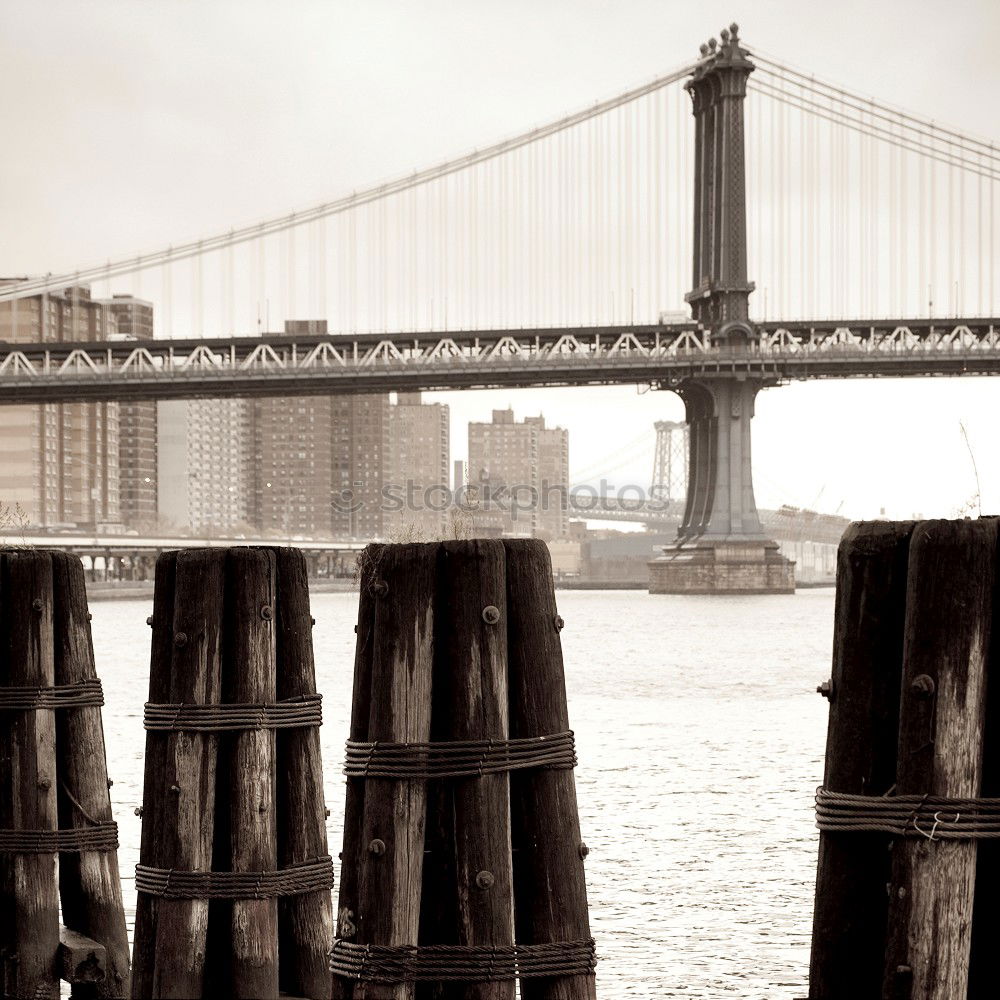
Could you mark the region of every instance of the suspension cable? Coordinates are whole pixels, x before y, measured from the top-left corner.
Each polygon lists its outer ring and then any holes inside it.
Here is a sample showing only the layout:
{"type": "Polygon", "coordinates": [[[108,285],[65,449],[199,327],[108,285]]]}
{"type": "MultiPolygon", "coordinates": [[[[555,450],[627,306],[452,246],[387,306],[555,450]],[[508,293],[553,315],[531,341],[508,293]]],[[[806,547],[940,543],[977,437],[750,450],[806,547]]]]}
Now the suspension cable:
{"type": "Polygon", "coordinates": [[[537,143],[541,140],[610,112],[675,83],[689,75],[700,64],[690,63],[652,81],[582,110],[490,146],[421,170],[307,209],[223,232],[211,237],[181,244],[166,249],[109,261],[76,271],[13,282],[0,288],[0,302],[67,287],[73,284],[131,274],[161,264],[193,257],[234,244],[255,240],[378,201],[537,143]]]}

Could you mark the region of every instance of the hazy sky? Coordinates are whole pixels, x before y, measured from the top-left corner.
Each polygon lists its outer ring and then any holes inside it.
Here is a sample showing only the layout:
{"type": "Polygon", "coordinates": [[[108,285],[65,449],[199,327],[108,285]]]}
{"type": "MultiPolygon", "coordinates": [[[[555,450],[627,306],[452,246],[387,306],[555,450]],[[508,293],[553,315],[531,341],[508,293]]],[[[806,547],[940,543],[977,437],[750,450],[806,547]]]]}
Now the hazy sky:
{"type": "MultiPolygon", "coordinates": [[[[223,2],[1,0],[0,5],[0,136],[0,274],[60,270],[209,233],[318,202],[549,120],[691,60],[702,41],[736,18],[747,44],[850,88],[1000,141],[1000,4],[993,0],[810,3],[806,2],[682,3],[677,0],[450,2],[223,2]]],[[[981,480],[984,508],[1000,513],[1000,463],[994,435],[1000,420],[1000,384],[987,379],[809,383],[767,391],[759,398],[754,433],[756,494],[761,507],[788,502],[857,515],[954,514],[976,491],[973,467],[959,427],[965,421],[981,480]]],[[[465,423],[510,402],[520,414],[539,411],[571,430],[571,467],[578,474],[602,469],[616,485],[650,478],[654,419],[682,417],[674,395],[619,388],[440,394],[452,407],[455,458],[465,455],[465,423]]]]}

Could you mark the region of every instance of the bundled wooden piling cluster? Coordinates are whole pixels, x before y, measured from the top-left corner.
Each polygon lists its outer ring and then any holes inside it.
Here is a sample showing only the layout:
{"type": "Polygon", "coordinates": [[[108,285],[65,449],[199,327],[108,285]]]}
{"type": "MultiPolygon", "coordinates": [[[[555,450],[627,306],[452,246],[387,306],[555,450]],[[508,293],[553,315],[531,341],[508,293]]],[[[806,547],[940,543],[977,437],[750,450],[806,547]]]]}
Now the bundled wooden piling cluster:
{"type": "Polygon", "coordinates": [[[332,934],[332,861],[327,852],[319,734],[320,704],[316,694],[305,561],[301,553],[290,549],[236,548],[225,550],[195,549],[163,554],[156,566],[149,704],[145,713],[147,738],[133,969],[132,997],[277,997],[280,991],[303,997],[328,998],[332,987],[328,959],[332,934]]]}
{"type": "Polygon", "coordinates": [[[524,1000],[586,1000],[595,996],[594,945],[590,935],[583,858],[572,768],[576,760],[569,726],[557,614],[547,547],[536,540],[480,540],[443,543],[369,546],[363,555],[352,717],[346,769],[348,779],[337,935],[332,955],[335,998],[445,997],[513,1000],[517,981],[524,1000]]]}
{"type": "Polygon", "coordinates": [[[831,701],[824,786],[817,793],[817,822],[821,830],[810,980],[810,1000],[895,1000],[975,1000],[996,995],[995,938],[1000,919],[1000,580],[997,519],[853,524],[839,547],[833,678],[823,689],[831,701]]]}
{"type": "Polygon", "coordinates": [[[112,820],[101,717],[102,691],[95,671],[83,568],[78,558],[56,551],[0,549],[0,988],[4,997],[59,997],[59,978],[71,983],[74,998],[128,996],[129,984],[128,946],[117,859],[117,829],[112,820]],[[60,903],[65,927],[60,929],[60,903]]]}

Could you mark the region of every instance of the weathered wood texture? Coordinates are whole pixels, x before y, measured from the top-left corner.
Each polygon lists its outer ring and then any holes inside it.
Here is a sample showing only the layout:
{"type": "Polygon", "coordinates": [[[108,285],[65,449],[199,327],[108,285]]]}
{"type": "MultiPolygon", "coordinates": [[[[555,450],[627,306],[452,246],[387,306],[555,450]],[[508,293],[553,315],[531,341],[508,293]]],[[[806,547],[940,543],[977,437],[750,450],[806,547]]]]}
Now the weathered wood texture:
{"type": "MultiPolygon", "coordinates": [[[[174,634],[174,595],[177,553],[169,550],[156,559],[149,682],[149,702],[161,704],[169,702],[171,665],[174,634]]],[[[146,866],[163,867],[166,860],[165,844],[161,834],[166,793],[168,732],[149,731],[146,735],[141,833],[140,840],[140,862],[146,866]]],[[[158,898],[140,892],[137,896],[133,943],[132,978],[132,997],[136,1000],[152,998],[155,967],[156,928],[160,902],[158,898]]]]}
{"type": "MultiPolygon", "coordinates": [[[[178,552],[175,566],[172,649],[168,703],[218,704],[221,691],[221,640],[226,552],[196,549],[178,552]]],[[[184,871],[211,870],[215,808],[217,735],[199,732],[169,732],[162,771],[153,777],[153,794],[160,798],[158,825],[152,834],[161,840],[160,866],[184,871]]],[[[202,996],[204,978],[208,911],[207,900],[159,899],[155,927],[156,939],[152,996],[166,998],[189,998],[202,996]]]]}
{"type": "MultiPolygon", "coordinates": [[[[59,996],[55,962],[59,939],[59,910],[55,853],[0,854],[0,946],[7,988],[12,996],[42,1000],[59,996]]],[[[0,551],[0,685],[49,687],[54,684],[52,555],[42,550],[0,551]]],[[[53,711],[18,711],[0,718],[0,829],[57,830],[56,728],[53,711]]]]}
{"type": "Polygon", "coordinates": [[[57,970],[61,978],[72,985],[95,989],[107,979],[107,951],[104,945],[71,929],[62,927],[57,955],[57,970]]]}
{"type": "MultiPolygon", "coordinates": [[[[283,730],[246,728],[214,734],[190,730],[148,734],[142,863],[180,871],[265,872],[327,855],[321,755],[316,728],[283,730]]],[[[150,700],[162,703],[259,705],[315,692],[310,613],[304,559],[298,551],[237,547],[226,550],[187,550],[161,557],[157,565],[150,700]]],[[[279,899],[152,900],[141,894],[137,922],[133,997],[215,997],[278,998],[280,978],[284,995],[329,998],[332,980],[328,965],[332,931],[332,905],[329,891],[284,899],[279,917],[279,899]]]]}
{"type": "MultiPolygon", "coordinates": [[[[976,798],[980,793],[987,661],[991,637],[997,539],[997,521],[924,521],[913,530],[909,556],[897,778],[897,794],[976,798]],[[926,677],[934,683],[930,697],[926,677]]],[[[902,992],[912,1000],[954,1000],[966,997],[977,849],[974,841],[932,840],[928,838],[901,839],[894,844],[883,996],[892,998],[902,992]]]]}
{"type": "MultiPolygon", "coordinates": [[[[574,775],[571,770],[527,770],[510,774],[511,815],[516,935],[519,944],[586,940],[591,938],[583,858],[585,854],[580,833],[574,775]]],[[[510,738],[537,737],[570,729],[558,618],[547,546],[539,540],[505,540],[507,591],[510,738]]],[[[519,986],[522,1000],[591,1000],[597,995],[594,975],[525,979],[519,986]]]]}
{"type": "MultiPolygon", "coordinates": [[[[997,990],[996,943],[1000,938],[1000,894],[996,891],[1000,882],[1000,840],[986,839],[977,842],[976,884],[973,917],[968,996],[969,1000],[992,996],[997,990]]],[[[983,797],[1000,798],[1000,548],[998,548],[993,616],[994,626],[989,659],[981,793],[983,797]]]]}
{"type": "MultiPolygon", "coordinates": [[[[437,544],[409,544],[384,547],[379,553],[374,586],[376,606],[368,739],[395,742],[427,742],[430,736],[435,582],[437,544]]],[[[357,941],[362,944],[409,945],[417,944],[424,845],[426,790],[424,781],[371,779],[366,782],[361,839],[364,852],[359,874],[357,941]]],[[[412,984],[371,984],[355,994],[370,1000],[407,1000],[415,995],[412,984]]]]}
{"type": "MultiPolygon", "coordinates": [[[[352,705],[349,739],[363,742],[368,739],[372,691],[372,666],[374,655],[376,607],[379,599],[375,593],[383,545],[373,544],[366,547],[359,559],[359,609],[357,626],[352,705]]],[[[356,940],[359,905],[359,874],[365,857],[365,846],[362,841],[364,815],[365,779],[349,778],[346,783],[343,843],[340,859],[339,893],[336,922],[336,936],[348,941],[356,940]]],[[[333,981],[332,1000],[347,1000],[355,994],[355,985],[337,976],[333,981]]]]}
{"type": "MultiPolygon", "coordinates": [[[[277,734],[277,771],[278,865],[282,867],[328,854],[320,735],[317,728],[281,730],[277,734]]],[[[332,978],[329,968],[328,954],[333,936],[332,900],[329,890],[280,899],[278,905],[281,988],[284,992],[318,1000],[327,1000],[331,994],[332,978]]],[[[316,693],[311,618],[305,557],[298,550],[282,548],[275,550],[277,580],[276,599],[277,696],[278,700],[316,693]]]]}
{"type": "MultiPolygon", "coordinates": [[[[435,664],[433,684],[432,740],[437,741],[508,739],[508,715],[505,552],[499,539],[442,543],[438,555],[438,580],[435,604],[435,664]]],[[[504,773],[437,782],[431,792],[433,807],[428,809],[428,869],[424,874],[421,943],[510,946],[514,941],[509,787],[508,776],[504,773]]],[[[465,1000],[514,1000],[514,980],[496,982],[421,984],[417,996],[465,1000]]]]}
{"type": "MultiPolygon", "coordinates": [[[[224,701],[228,703],[267,703],[276,700],[276,659],[274,618],[275,596],[275,554],[267,549],[235,548],[228,552],[226,588],[227,597],[224,665],[224,701]]],[[[231,871],[241,872],[274,871],[277,866],[277,837],[275,807],[275,731],[268,729],[247,729],[225,741],[225,760],[220,761],[220,771],[228,775],[228,803],[219,802],[219,808],[229,806],[231,871]]],[[[278,932],[276,899],[248,899],[232,901],[230,951],[230,996],[248,1000],[278,996],[278,932]]]]}
{"type": "MultiPolygon", "coordinates": [[[[75,932],[99,943],[106,953],[104,977],[74,984],[73,997],[125,998],[129,995],[129,950],[117,853],[91,851],[61,855],[59,867],[59,886],[65,935],[75,932]]],[[[59,826],[64,829],[112,821],[101,708],[97,707],[77,707],[56,711],[59,826]]],[[[83,565],[78,557],[53,551],[54,634],[55,684],[67,685],[96,679],[83,565]]]]}
{"type": "MultiPolygon", "coordinates": [[[[486,946],[589,940],[590,930],[573,772],[535,770],[427,781],[369,778],[348,783],[338,936],[364,945],[451,944],[486,946]]],[[[425,545],[372,546],[363,554],[351,739],[361,741],[418,743],[547,736],[569,729],[556,610],[548,551],[544,543],[476,540],[425,545]]],[[[332,996],[432,1000],[512,1000],[518,992],[514,981],[478,983],[360,984],[337,978],[332,996]]],[[[593,974],[523,980],[519,995],[527,1000],[590,1000],[596,996],[593,974]]]]}
{"type": "MultiPolygon", "coordinates": [[[[869,522],[851,524],[839,545],[833,651],[832,686],[824,784],[828,790],[859,795],[883,796],[895,783],[909,541],[915,523],[869,522]]],[[[887,889],[890,873],[889,836],[877,833],[820,834],[810,973],[810,1000],[876,1000],[881,994],[886,933],[887,889]]]]}

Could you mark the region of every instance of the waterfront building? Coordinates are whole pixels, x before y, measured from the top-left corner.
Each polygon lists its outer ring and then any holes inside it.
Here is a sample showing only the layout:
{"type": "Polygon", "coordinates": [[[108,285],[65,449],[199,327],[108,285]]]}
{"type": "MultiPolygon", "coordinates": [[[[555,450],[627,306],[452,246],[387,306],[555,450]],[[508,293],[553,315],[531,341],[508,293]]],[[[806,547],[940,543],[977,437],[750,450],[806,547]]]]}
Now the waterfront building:
{"type": "Polygon", "coordinates": [[[344,395],[333,398],[332,464],[333,469],[332,527],[334,535],[347,535],[354,538],[371,539],[384,537],[383,487],[386,481],[386,463],[390,450],[390,401],[388,395],[344,395]]]}
{"type": "Polygon", "coordinates": [[[389,440],[384,483],[389,498],[385,508],[383,533],[391,537],[425,540],[440,538],[447,535],[451,495],[448,486],[450,449],[449,408],[446,404],[422,402],[420,393],[398,393],[396,402],[389,410],[389,440]]]}
{"type": "Polygon", "coordinates": [[[567,534],[569,522],[567,498],[569,486],[568,431],[561,428],[547,428],[541,415],[515,422],[513,409],[493,410],[491,423],[473,422],[468,427],[468,487],[470,492],[478,493],[480,509],[475,513],[477,523],[487,534],[498,530],[504,534],[533,536],[548,539],[562,538],[567,534]]]}
{"type": "MultiPolygon", "coordinates": [[[[333,402],[330,396],[299,396],[290,398],[255,399],[250,405],[252,449],[253,453],[249,518],[262,532],[293,536],[320,538],[329,536],[332,528],[331,497],[333,469],[333,402]]],[[[298,335],[327,333],[326,320],[287,320],[284,327],[285,333],[298,335]]]]}
{"type": "MultiPolygon", "coordinates": [[[[155,401],[126,401],[119,403],[119,488],[121,519],[126,526],[140,530],[154,529],[158,522],[157,454],[157,405],[155,401]]],[[[129,295],[116,295],[100,302],[115,318],[118,339],[152,340],[154,335],[154,312],[152,303],[129,295]]]]}
{"type": "Polygon", "coordinates": [[[252,439],[254,448],[251,521],[264,532],[276,532],[284,535],[317,538],[328,537],[332,527],[331,498],[333,453],[331,445],[333,433],[333,407],[331,397],[297,397],[276,399],[257,399],[252,402],[252,439]]]}
{"type": "MultiPolygon", "coordinates": [[[[11,506],[20,505],[30,525],[41,527],[73,526],[97,530],[104,526],[120,526],[119,475],[119,403],[58,403],[0,407],[0,501],[11,506]]],[[[12,342],[88,342],[106,339],[117,331],[115,315],[102,303],[91,299],[89,286],[76,286],[52,293],[0,303],[0,340],[12,342]]],[[[16,279],[0,279],[0,285],[16,279]]]]}
{"type": "Polygon", "coordinates": [[[250,513],[252,442],[252,415],[250,402],[239,399],[210,399],[206,400],[167,400],[157,402],[158,443],[157,463],[158,507],[160,517],[166,527],[198,533],[225,533],[247,528],[250,513]]]}

